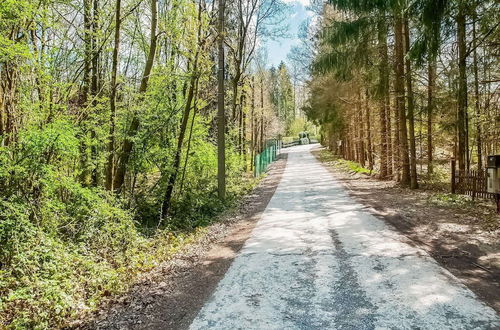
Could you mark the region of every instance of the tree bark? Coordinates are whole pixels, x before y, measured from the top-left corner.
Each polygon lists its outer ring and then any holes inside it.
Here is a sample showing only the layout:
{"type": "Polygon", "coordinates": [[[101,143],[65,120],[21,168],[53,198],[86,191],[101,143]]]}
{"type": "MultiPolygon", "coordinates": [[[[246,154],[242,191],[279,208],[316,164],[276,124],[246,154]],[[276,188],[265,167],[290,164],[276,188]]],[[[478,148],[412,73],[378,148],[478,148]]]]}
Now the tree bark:
{"type": "Polygon", "coordinates": [[[252,172],[254,168],[255,150],[255,141],[256,135],[255,128],[255,75],[252,75],[252,96],[251,111],[250,115],[251,125],[251,145],[250,143],[251,148],[250,150],[251,156],[250,169],[252,172]]]}
{"type": "Polygon", "coordinates": [[[244,122],[244,103],[245,97],[244,92],[243,90],[240,96],[239,112],[238,119],[238,147],[239,155],[242,155],[244,151],[244,134],[243,136],[244,128],[243,130],[244,122]]]}
{"type": "MultiPolygon", "coordinates": [[[[181,122],[176,151],[174,157],[173,166],[173,170],[168,180],[167,186],[162,205],[161,215],[160,222],[168,217],[170,209],[173,192],[179,171],[181,158],[182,148],[184,141],[185,134],[187,129],[195,91],[196,82],[197,78],[194,73],[190,80],[190,84],[186,101],[181,122]]],[[[197,67],[196,62],[192,71],[196,73],[197,67]]],[[[194,56],[198,57],[198,53],[194,56]]],[[[197,58],[195,61],[197,62],[197,58]]]]}
{"type": "Polygon", "coordinates": [[[427,100],[427,169],[428,175],[433,174],[433,154],[434,150],[433,145],[433,123],[434,101],[434,95],[436,76],[436,57],[431,55],[428,65],[428,77],[427,100]]]}
{"type": "Polygon", "coordinates": [[[406,58],[405,62],[406,72],[405,77],[406,79],[408,107],[408,113],[407,117],[409,125],[409,129],[410,155],[410,189],[417,189],[418,185],[416,159],[415,127],[414,110],[415,106],[414,103],[413,86],[412,75],[411,62],[409,57],[410,43],[409,26],[409,22],[408,18],[405,18],[404,23],[404,39],[406,58]]]}
{"type": "Polygon", "coordinates": [[[482,170],[483,166],[482,159],[482,136],[481,113],[480,103],[479,84],[478,64],[477,51],[477,46],[476,25],[476,21],[477,15],[475,9],[474,13],[473,32],[473,60],[474,82],[474,93],[475,105],[476,127],[476,141],[477,155],[478,169],[482,170]]]}
{"type": "Polygon", "coordinates": [[[396,103],[396,107],[399,117],[399,148],[401,171],[401,179],[400,181],[402,185],[406,186],[410,184],[410,169],[408,147],[408,137],[406,123],[405,98],[404,75],[404,35],[403,31],[404,27],[403,19],[401,15],[397,13],[394,26],[395,30],[395,81],[396,103]]]}
{"type": "Polygon", "coordinates": [[[393,136],[393,148],[392,146],[393,154],[393,176],[395,180],[399,182],[401,179],[400,144],[400,124],[399,111],[397,105],[397,97],[395,93],[392,106],[394,122],[393,136]]]}
{"type": "MultiPolygon", "coordinates": [[[[92,36],[92,59],[91,82],[91,86],[92,108],[96,109],[98,104],[98,100],[100,76],[99,71],[100,57],[100,53],[97,46],[98,42],[98,32],[100,28],[99,25],[99,0],[93,0],[92,36]]],[[[97,164],[97,147],[95,142],[96,136],[95,126],[93,124],[90,130],[91,139],[93,142],[90,148],[91,167],[90,176],[90,184],[93,186],[97,186],[98,177],[97,164]]]]}
{"type": "MultiPolygon", "coordinates": [[[[88,134],[88,127],[85,126],[88,115],[85,113],[87,108],[91,105],[94,106],[95,102],[95,95],[94,76],[95,72],[93,66],[97,64],[93,57],[97,57],[95,53],[95,33],[96,23],[94,22],[96,18],[96,0],[83,0],[83,15],[84,31],[83,35],[84,49],[83,88],[81,98],[81,107],[85,110],[81,118],[82,126],[82,135],[85,136],[88,134]]],[[[91,171],[89,171],[89,159],[88,146],[83,138],[80,141],[80,164],[82,171],[80,175],[80,180],[83,185],[87,185],[91,184],[91,171]]],[[[50,111],[46,122],[51,122],[53,119],[50,111]]]]}
{"type": "Polygon", "coordinates": [[[378,25],[378,47],[380,59],[379,70],[379,83],[378,88],[379,110],[380,140],[380,178],[385,179],[388,175],[388,169],[389,165],[388,156],[388,128],[387,113],[387,105],[386,103],[387,97],[386,93],[388,88],[388,68],[387,43],[387,29],[384,20],[379,20],[378,25]]]}
{"type": "Polygon", "coordinates": [[[259,152],[262,152],[264,148],[264,91],[263,87],[264,81],[264,76],[263,78],[264,73],[262,73],[260,87],[261,108],[260,128],[260,145],[259,152]]]}
{"type": "Polygon", "coordinates": [[[119,61],[120,34],[121,22],[121,0],[116,0],[115,19],[115,23],[114,46],[112,58],[111,86],[110,105],[109,131],[108,156],[106,170],[106,190],[114,190],[113,181],[115,169],[115,144],[116,110],[117,88],[118,60],[119,61]]]}
{"type": "Polygon", "coordinates": [[[84,62],[83,81],[82,102],[85,107],[88,101],[91,82],[90,78],[91,74],[92,50],[92,20],[91,16],[92,10],[92,0],[83,0],[84,10],[84,49],[85,51],[84,62]]]}
{"type": "Polygon", "coordinates": [[[224,37],[225,33],[224,29],[225,7],[225,0],[219,0],[218,26],[218,109],[217,130],[218,134],[217,138],[218,146],[218,195],[221,200],[225,200],[226,190],[225,157],[225,110],[224,103],[225,99],[224,80],[224,67],[225,63],[224,52],[224,37]]]}
{"type": "Polygon", "coordinates": [[[458,80],[458,98],[457,121],[458,149],[457,153],[459,165],[459,170],[463,172],[466,168],[466,160],[468,151],[466,149],[466,124],[467,102],[467,93],[466,60],[467,56],[466,34],[465,0],[459,0],[458,13],[456,18],[457,28],[458,58],[459,79],[458,80]]]}
{"type": "Polygon", "coordinates": [[[367,150],[367,155],[369,167],[370,171],[372,171],[374,167],[374,162],[372,146],[371,125],[370,114],[369,97],[369,93],[368,89],[366,89],[365,94],[365,124],[366,128],[367,150]]]}
{"type": "Polygon", "coordinates": [[[2,98],[3,110],[5,118],[4,121],[3,132],[5,136],[3,141],[4,145],[8,145],[15,139],[14,135],[16,130],[15,120],[16,102],[17,98],[16,95],[18,75],[18,70],[13,62],[5,63],[3,69],[3,78],[1,82],[2,98]]]}

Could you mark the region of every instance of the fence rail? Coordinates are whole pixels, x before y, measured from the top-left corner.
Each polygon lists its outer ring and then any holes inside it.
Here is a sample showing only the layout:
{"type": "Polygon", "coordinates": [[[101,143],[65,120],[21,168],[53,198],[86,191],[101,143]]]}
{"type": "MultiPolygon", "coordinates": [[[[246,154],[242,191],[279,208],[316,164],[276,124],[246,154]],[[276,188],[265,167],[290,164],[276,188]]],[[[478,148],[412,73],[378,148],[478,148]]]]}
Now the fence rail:
{"type": "Polygon", "coordinates": [[[254,164],[254,176],[257,177],[266,171],[269,164],[276,160],[278,154],[281,146],[281,141],[277,140],[268,140],[265,149],[259,154],[255,155],[254,164]]]}
{"type": "MultiPolygon", "coordinates": [[[[487,172],[483,170],[455,171],[452,166],[452,179],[451,185],[452,193],[467,195],[472,197],[472,199],[480,198],[487,199],[496,199],[496,195],[492,193],[487,192],[487,172]]],[[[452,164],[453,167],[453,161],[452,164]]]]}
{"type": "Polygon", "coordinates": [[[283,141],[282,148],[286,148],[298,145],[300,144],[300,140],[295,140],[290,142],[284,143],[283,141]]]}

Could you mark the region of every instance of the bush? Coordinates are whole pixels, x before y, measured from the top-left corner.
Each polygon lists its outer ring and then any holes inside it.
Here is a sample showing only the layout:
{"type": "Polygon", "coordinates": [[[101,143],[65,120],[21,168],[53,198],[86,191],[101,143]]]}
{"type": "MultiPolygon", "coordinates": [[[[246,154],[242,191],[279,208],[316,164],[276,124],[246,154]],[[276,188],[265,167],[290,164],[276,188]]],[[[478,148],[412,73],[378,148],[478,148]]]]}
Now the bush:
{"type": "MultiPolygon", "coordinates": [[[[84,185],[77,169],[81,168],[77,160],[81,159],[79,136],[81,131],[66,120],[59,120],[42,127],[32,127],[20,132],[16,143],[0,149],[0,327],[44,329],[63,327],[71,320],[95,309],[104,297],[125,291],[138,274],[149,270],[168,258],[181,247],[205,232],[201,227],[211,224],[221,212],[232,204],[256,182],[244,175],[244,160],[236,151],[229,149],[227,155],[227,200],[224,204],[217,198],[216,147],[203,138],[208,133],[203,125],[196,126],[193,134],[198,137],[193,141],[181,193],[176,193],[172,208],[173,217],[157,229],[159,204],[164,191],[162,185],[135,202],[134,209],[130,209],[117,197],[101,188],[84,185]],[[135,221],[150,216],[150,223],[135,221]]],[[[180,181],[185,172],[179,175],[180,181]]]]}

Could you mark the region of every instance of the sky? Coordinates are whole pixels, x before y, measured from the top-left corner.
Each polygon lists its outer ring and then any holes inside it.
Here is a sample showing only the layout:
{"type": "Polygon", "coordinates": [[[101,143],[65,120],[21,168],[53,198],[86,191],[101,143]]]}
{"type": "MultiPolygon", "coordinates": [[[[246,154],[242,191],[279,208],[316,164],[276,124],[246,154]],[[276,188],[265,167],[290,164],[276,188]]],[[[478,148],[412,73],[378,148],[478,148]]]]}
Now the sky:
{"type": "Polygon", "coordinates": [[[309,4],[309,0],[284,0],[284,2],[288,3],[291,7],[290,13],[283,24],[288,25],[289,36],[285,36],[276,40],[272,40],[266,41],[264,45],[267,50],[268,56],[268,66],[278,66],[282,60],[286,63],[287,55],[293,45],[297,45],[300,41],[297,34],[298,34],[301,23],[305,21],[312,14],[306,8],[309,4]]]}

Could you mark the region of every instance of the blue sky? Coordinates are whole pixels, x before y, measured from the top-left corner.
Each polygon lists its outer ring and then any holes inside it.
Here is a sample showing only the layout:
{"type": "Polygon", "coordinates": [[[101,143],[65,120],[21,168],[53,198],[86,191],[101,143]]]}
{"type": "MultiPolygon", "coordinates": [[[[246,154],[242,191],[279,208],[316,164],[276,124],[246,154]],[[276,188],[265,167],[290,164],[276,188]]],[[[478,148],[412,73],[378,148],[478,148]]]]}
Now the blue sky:
{"type": "Polygon", "coordinates": [[[287,55],[293,45],[299,44],[299,40],[297,35],[301,24],[309,17],[311,13],[307,11],[306,7],[309,5],[309,0],[284,0],[284,2],[289,3],[291,7],[290,13],[284,24],[288,24],[289,37],[284,37],[277,40],[268,40],[264,45],[267,50],[269,63],[268,66],[278,66],[281,61],[286,61],[287,55]]]}

